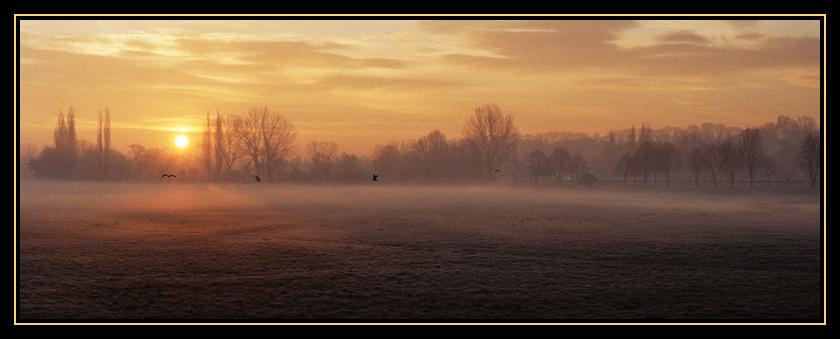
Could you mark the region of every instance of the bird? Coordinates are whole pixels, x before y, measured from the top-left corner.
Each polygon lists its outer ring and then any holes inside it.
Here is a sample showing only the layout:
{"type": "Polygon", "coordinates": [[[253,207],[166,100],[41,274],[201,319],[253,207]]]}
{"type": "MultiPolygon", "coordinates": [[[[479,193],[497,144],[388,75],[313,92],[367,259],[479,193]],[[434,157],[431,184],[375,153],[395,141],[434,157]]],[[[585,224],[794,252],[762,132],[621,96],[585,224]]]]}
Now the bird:
{"type": "Polygon", "coordinates": [[[178,178],[173,174],[168,174],[164,173],[161,177],[173,177],[178,178]]]}
{"type": "Polygon", "coordinates": [[[259,178],[260,177],[255,175],[256,180],[254,181],[261,181],[261,179],[259,178]]]}
{"type": "Polygon", "coordinates": [[[378,175],[377,174],[373,174],[372,182],[373,181],[378,181],[377,179],[378,175]]]}
{"type": "Polygon", "coordinates": [[[500,173],[502,172],[498,169],[494,171],[496,172],[494,173],[500,173]]]}

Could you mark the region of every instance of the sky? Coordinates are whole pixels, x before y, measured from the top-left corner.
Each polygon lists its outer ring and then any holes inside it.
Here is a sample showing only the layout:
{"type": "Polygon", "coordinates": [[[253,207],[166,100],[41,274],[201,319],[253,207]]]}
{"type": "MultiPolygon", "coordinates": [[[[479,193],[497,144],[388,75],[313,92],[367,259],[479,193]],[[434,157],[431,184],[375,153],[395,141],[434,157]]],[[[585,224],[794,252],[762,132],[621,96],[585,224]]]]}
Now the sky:
{"type": "Polygon", "coordinates": [[[80,139],[95,141],[100,111],[111,112],[111,143],[119,152],[136,143],[148,148],[175,149],[175,136],[185,134],[198,146],[207,115],[242,115],[257,107],[284,115],[294,126],[300,151],[311,141],[336,142],[339,151],[369,156],[377,145],[417,139],[439,129],[450,141],[462,137],[461,130],[476,107],[494,103],[510,115],[522,135],[564,131],[604,134],[648,122],[653,129],[711,122],[740,127],[756,127],[775,120],[779,115],[821,117],[821,17],[778,16],[767,20],[744,20],[752,17],[712,18],[693,16],[660,19],[617,16],[602,21],[587,17],[388,17],[389,21],[379,17],[271,17],[264,21],[251,17],[217,17],[205,20],[189,17],[121,17],[116,20],[86,17],[18,17],[18,141],[40,148],[51,144],[58,114],[74,109],[77,133],[80,139]]]}

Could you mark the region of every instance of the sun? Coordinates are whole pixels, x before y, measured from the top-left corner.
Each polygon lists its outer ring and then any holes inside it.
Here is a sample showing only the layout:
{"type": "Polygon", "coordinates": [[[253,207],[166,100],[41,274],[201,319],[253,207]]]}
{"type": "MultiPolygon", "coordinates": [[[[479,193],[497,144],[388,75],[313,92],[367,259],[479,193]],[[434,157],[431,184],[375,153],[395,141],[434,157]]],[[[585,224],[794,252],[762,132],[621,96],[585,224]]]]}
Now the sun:
{"type": "Polygon", "coordinates": [[[182,148],[186,147],[189,143],[189,139],[185,136],[184,135],[180,135],[175,138],[175,143],[177,147],[182,148]]]}

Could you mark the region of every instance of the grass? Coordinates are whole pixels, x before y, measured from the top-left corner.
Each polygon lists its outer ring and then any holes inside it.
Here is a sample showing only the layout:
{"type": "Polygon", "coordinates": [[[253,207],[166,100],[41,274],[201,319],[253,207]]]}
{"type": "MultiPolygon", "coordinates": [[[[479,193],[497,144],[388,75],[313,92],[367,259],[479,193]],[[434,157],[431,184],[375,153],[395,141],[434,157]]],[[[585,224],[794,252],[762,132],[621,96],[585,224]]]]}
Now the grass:
{"type": "Polygon", "coordinates": [[[109,190],[107,184],[63,188],[61,196],[40,192],[51,184],[33,184],[21,193],[16,319],[19,323],[68,321],[89,322],[223,321],[316,322],[573,322],[577,321],[706,322],[823,322],[824,288],[819,194],[809,189],[778,194],[774,190],[753,194],[695,194],[683,192],[643,193],[636,191],[568,191],[463,187],[432,190],[426,187],[320,187],[231,185],[219,187],[124,184],[120,190],[109,190]],[[175,208],[145,196],[186,202],[175,208]]]}

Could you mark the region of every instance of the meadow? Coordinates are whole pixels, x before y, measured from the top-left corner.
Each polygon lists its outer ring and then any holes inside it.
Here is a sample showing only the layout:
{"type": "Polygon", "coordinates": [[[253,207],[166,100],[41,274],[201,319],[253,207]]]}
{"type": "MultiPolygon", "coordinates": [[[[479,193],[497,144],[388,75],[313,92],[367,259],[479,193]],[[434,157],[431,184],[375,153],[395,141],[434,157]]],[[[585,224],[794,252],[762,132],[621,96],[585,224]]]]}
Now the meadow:
{"type": "Polygon", "coordinates": [[[102,183],[23,180],[19,185],[16,267],[16,323],[91,322],[174,322],[381,323],[424,322],[487,323],[661,322],[824,323],[824,236],[820,190],[811,187],[697,188],[572,187],[401,185],[379,182],[350,185],[302,185],[264,182],[227,184],[168,182],[156,183],[102,183]]]}

